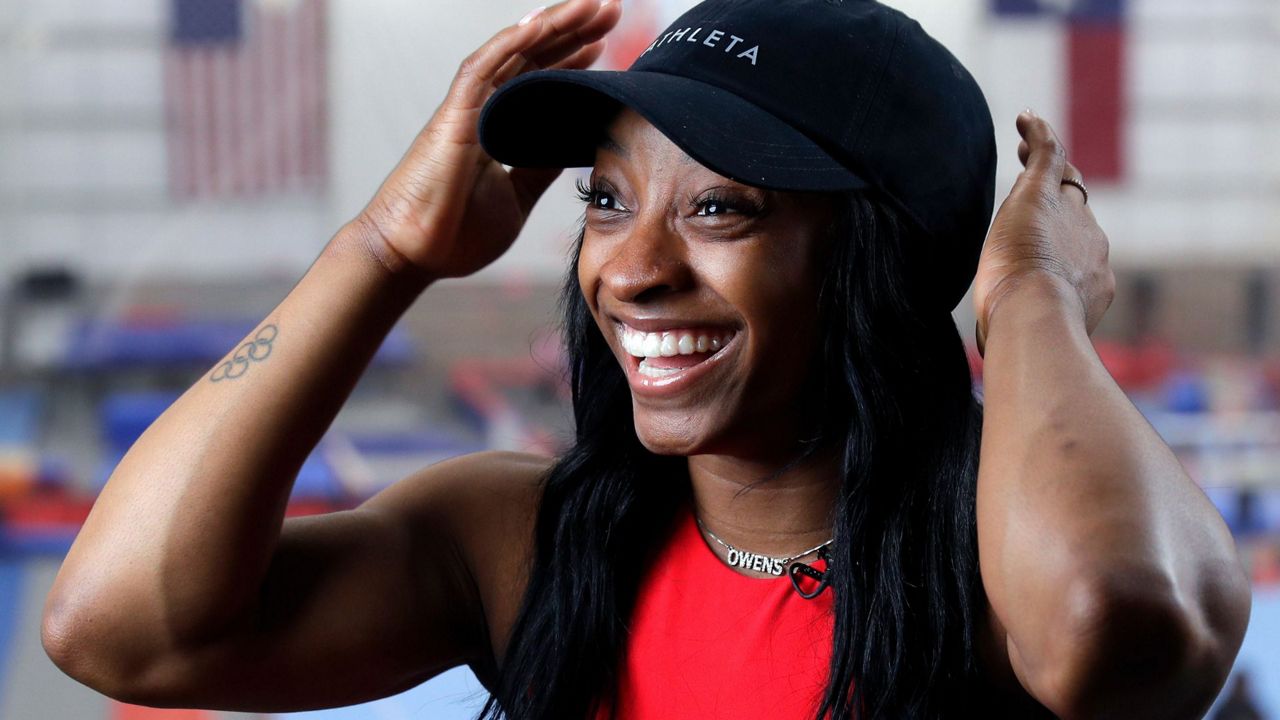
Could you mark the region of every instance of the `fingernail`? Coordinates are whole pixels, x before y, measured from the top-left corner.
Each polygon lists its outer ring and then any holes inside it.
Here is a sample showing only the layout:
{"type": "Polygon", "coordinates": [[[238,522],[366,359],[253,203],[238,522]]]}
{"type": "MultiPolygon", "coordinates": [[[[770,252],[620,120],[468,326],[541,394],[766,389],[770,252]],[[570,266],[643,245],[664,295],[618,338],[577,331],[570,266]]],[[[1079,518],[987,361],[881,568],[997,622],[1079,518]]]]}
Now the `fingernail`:
{"type": "Polygon", "coordinates": [[[519,27],[527,24],[540,14],[541,12],[545,10],[546,6],[539,6],[524,16],[518,23],[519,27]]]}
{"type": "Polygon", "coordinates": [[[1028,115],[1032,117],[1037,117],[1036,113],[1031,107],[1026,107],[1023,112],[1028,115]]]}

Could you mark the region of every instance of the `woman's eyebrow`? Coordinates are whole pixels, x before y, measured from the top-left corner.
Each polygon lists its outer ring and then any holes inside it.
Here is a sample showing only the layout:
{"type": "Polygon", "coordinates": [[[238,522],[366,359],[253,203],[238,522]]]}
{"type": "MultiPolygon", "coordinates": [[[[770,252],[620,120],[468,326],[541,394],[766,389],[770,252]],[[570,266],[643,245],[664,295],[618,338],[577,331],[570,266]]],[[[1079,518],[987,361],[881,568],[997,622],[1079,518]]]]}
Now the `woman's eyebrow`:
{"type": "Polygon", "coordinates": [[[629,160],[629,150],[617,142],[610,135],[605,135],[598,145],[598,149],[602,149],[611,152],[624,158],[629,160]]]}

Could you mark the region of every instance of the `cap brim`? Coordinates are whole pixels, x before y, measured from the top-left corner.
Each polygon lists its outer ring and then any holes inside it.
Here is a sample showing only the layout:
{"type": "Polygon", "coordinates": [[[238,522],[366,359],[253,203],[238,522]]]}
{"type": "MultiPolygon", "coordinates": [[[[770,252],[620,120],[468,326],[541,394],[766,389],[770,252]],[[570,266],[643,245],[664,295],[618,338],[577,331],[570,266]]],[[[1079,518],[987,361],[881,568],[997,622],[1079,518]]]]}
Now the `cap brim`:
{"type": "Polygon", "coordinates": [[[678,76],[646,71],[544,70],[523,74],[499,88],[486,103],[479,122],[479,141],[488,154],[505,165],[524,167],[591,167],[607,124],[624,105],[635,110],[692,158],[717,173],[741,183],[769,189],[804,191],[833,191],[863,189],[869,185],[798,130],[741,97],[710,84],[678,76]]]}

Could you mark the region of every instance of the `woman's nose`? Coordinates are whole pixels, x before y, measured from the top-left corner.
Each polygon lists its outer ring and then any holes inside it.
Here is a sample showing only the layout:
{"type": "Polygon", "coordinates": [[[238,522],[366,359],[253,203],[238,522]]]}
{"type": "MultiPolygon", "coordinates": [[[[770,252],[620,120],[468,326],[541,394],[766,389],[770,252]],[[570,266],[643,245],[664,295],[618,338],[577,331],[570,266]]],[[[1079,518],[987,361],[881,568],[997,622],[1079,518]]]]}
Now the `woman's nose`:
{"type": "Polygon", "coordinates": [[[692,286],[694,279],[684,239],[662,219],[649,222],[634,222],[627,237],[616,243],[611,256],[601,269],[601,280],[616,299],[625,302],[640,303],[663,294],[685,290],[692,286]]]}

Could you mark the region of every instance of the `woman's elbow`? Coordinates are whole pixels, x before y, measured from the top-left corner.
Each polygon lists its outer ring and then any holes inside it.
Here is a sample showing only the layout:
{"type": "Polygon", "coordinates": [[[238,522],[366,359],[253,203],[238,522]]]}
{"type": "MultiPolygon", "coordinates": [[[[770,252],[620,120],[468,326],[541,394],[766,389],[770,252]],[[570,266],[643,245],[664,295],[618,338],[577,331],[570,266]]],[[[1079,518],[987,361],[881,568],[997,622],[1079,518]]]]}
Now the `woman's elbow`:
{"type": "Polygon", "coordinates": [[[118,690],[109,671],[112,665],[93,650],[93,644],[86,641],[86,634],[72,612],[50,603],[46,606],[41,625],[41,641],[44,651],[56,667],[68,676],[94,690],[113,697],[118,690]]]}
{"type": "Polygon", "coordinates": [[[147,699],[138,694],[139,688],[138,678],[148,675],[138,660],[136,646],[113,641],[100,617],[97,622],[82,610],[75,610],[52,598],[46,603],[41,622],[41,643],[46,654],[57,668],[76,681],[104,695],[123,702],[144,703],[147,699]]]}
{"type": "Polygon", "coordinates": [[[1140,572],[1083,583],[1069,593],[1067,620],[1062,624],[1057,662],[1050,663],[1043,702],[1065,720],[1080,718],[1200,718],[1207,711],[1227,678],[1243,638],[1249,612],[1250,592],[1245,576],[1223,578],[1193,599],[1178,591],[1172,580],[1157,572],[1140,572]]]}

